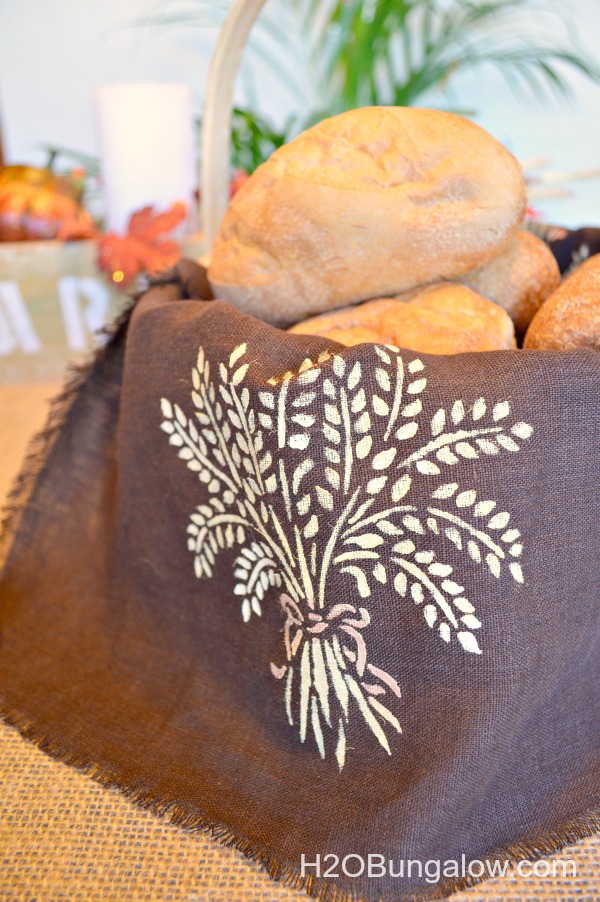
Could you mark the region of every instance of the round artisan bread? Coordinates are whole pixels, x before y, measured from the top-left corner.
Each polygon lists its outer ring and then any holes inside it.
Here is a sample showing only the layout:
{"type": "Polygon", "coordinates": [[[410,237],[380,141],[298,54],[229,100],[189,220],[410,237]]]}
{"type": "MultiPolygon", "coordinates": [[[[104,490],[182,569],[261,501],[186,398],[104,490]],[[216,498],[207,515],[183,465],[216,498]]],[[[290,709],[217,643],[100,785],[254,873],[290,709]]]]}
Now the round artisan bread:
{"type": "Polygon", "coordinates": [[[525,337],[523,347],[527,349],[543,349],[568,350],[580,347],[591,347],[600,349],[600,254],[591,257],[569,276],[542,306],[533,319],[525,337]]]}
{"type": "Polygon", "coordinates": [[[522,339],[533,317],[544,302],[559,287],[561,279],[559,267],[551,250],[542,240],[529,232],[521,231],[518,236],[502,254],[482,267],[468,273],[461,278],[461,282],[481,295],[498,304],[508,312],[514,322],[517,338],[522,339]]]}
{"type": "Polygon", "coordinates": [[[515,236],[522,223],[526,204],[524,183],[518,162],[500,143],[479,126],[460,116],[432,110],[398,107],[366,107],[325,120],[280,149],[252,175],[232,199],[213,250],[208,276],[215,295],[268,322],[283,324],[296,322],[310,315],[376,297],[389,296],[432,281],[457,278],[499,255],[515,236]]]}
{"type": "Polygon", "coordinates": [[[502,308],[465,287],[455,283],[439,283],[393,298],[378,299],[318,316],[294,325],[289,331],[296,334],[318,335],[347,346],[365,343],[383,343],[423,353],[441,354],[512,349],[516,347],[513,325],[509,316],[502,308]]]}

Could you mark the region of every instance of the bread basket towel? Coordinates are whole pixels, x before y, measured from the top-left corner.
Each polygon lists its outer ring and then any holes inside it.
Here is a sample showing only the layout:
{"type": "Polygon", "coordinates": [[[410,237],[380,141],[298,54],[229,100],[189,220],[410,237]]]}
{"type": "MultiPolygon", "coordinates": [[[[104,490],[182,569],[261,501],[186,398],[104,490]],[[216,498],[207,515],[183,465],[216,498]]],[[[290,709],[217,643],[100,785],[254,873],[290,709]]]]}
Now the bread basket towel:
{"type": "MultiPolygon", "coordinates": [[[[347,349],[321,338],[286,334],[209,297],[205,274],[199,265],[184,261],[133,304],[89,367],[75,375],[55,403],[48,427],[37,439],[15,489],[0,548],[0,707],[3,718],[50,753],[188,828],[208,829],[265,864],[270,873],[325,900],[398,900],[442,896],[481,877],[470,861],[542,856],[598,829],[600,785],[599,493],[600,353],[590,349],[567,352],[499,352],[436,357],[373,344],[347,349]]],[[[248,28],[261,3],[236,3],[225,36],[240,13],[248,28]]],[[[230,60],[221,43],[215,59],[230,60]]]]}

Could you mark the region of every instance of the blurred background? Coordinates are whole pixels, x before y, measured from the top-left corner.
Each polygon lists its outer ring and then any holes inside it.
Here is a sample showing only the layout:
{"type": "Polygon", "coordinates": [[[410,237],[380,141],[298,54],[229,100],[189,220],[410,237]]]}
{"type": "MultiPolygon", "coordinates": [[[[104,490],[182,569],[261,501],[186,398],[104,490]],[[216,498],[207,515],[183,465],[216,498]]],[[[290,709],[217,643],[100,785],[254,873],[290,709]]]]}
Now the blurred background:
{"type": "MultiPolygon", "coordinates": [[[[119,311],[131,290],[143,288],[146,276],[169,266],[183,253],[197,258],[203,250],[197,211],[203,188],[198,182],[200,120],[210,58],[230,0],[0,0],[0,418],[24,434],[42,412],[41,400],[54,391],[68,361],[79,361],[105,338],[97,331],[119,311]]],[[[469,115],[503,142],[521,160],[530,188],[530,215],[536,220],[573,227],[600,224],[600,0],[270,0],[253,30],[237,83],[232,146],[231,191],[276,147],[321,118],[353,107],[377,103],[428,106],[469,115]]],[[[5,429],[0,459],[21,453],[5,429]]]]}
{"type": "MultiPolygon", "coordinates": [[[[200,115],[211,49],[228,3],[197,0],[107,0],[82,3],[77,0],[0,0],[0,109],[6,162],[42,164],[47,159],[42,145],[65,147],[96,158],[100,154],[91,93],[97,86],[142,80],[186,83],[192,89],[196,114],[200,115]]],[[[599,64],[600,3],[596,0],[503,0],[499,2],[459,3],[438,1],[430,5],[435,8],[475,7],[481,13],[478,22],[463,16],[462,34],[448,34],[436,84],[405,100],[410,103],[466,111],[502,141],[524,162],[547,160],[542,170],[550,179],[545,195],[535,203],[545,219],[573,226],[598,221],[600,205],[600,179],[554,183],[554,172],[594,170],[600,166],[600,87],[577,67],[550,55],[548,48],[567,49],[593,65],[599,64]],[[525,62],[524,47],[537,55],[561,80],[560,86],[540,67],[518,70],[525,62]]],[[[254,33],[238,84],[237,103],[262,117],[275,132],[283,131],[291,116],[302,119],[332,104],[324,81],[324,39],[315,40],[315,30],[323,26],[323,11],[328,9],[339,35],[346,25],[330,11],[360,6],[363,18],[380,7],[394,8],[397,32],[403,7],[421,7],[405,18],[407,29],[392,45],[402,68],[405,51],[417,62],[423,53],[421,26],[426,3],[315,3],[311,0],[270,0],[254,33]]],[[[360,30],[354,21],[345,34],[360,43],[360,30]]],[[[349,67],[366,66],[359,47],[349,67]]],[[[372,57],[378,55],[371,41],[372,57]]]]}

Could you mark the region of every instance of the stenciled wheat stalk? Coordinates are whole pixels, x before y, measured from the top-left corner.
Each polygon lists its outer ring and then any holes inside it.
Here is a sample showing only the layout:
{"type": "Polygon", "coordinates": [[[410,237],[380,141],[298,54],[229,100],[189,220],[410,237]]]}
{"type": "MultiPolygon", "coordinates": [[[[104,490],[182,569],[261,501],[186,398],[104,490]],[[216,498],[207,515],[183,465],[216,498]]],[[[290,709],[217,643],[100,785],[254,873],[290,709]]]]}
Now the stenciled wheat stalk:
{"type": "Polygon", "coordinates": [[[248,386],[247,344],[239,344],[214,378],[202,347],[192,374],[192,417],[163,397],[163,429],[180,457],[201,482],[205,499],[191,516],[187,535],[197,578],[212,578],[216,557],[223,548],[240,548],[234,560],[234,596],[240,597],[243,622],[260,615],[267,596],[277,597],[284,620],[284,661],[270,663],[271,672],[284,685],[284,704],[289,723],[298,729],[302,743],[311,732],[321,757],[326,757],[328,731],[333,734],[337,762],[341,771],[346,757],[346,728],[355,710],[388,754],[392,754],[386,730],[402,731],[389,704],[401,695],[396,679],[369,660],[365,635],[372,617],[364,603],[377,589],[387,585],[422,608],[425,622],[447,644],[455,638],[466,652],[482,654],[476,634],[482,626],[460,576],[442,555],[450,545],[499,580],[506,570],[517,583],[523,583],[521,532],[509,524],[510,512],[497,510],[497,503],[444,478],[446,470],[481,457],[517,452],[533,431],[529,423],[511,422],[509,401],[490,404],[482,396],[469,406],[459,399],[424,422],[422,396],[427,386],[424,363],[417,357],[407,360],[392,346],[364,347],[361,359],[348,364],[342,355],[325,353],[259,387],[248,386]],[[359,601],[343,603],[328,597],[328,585],[336,572],[350,578],[359,601]],[[436,481],[413,492],[415,481],[436,481]]]}

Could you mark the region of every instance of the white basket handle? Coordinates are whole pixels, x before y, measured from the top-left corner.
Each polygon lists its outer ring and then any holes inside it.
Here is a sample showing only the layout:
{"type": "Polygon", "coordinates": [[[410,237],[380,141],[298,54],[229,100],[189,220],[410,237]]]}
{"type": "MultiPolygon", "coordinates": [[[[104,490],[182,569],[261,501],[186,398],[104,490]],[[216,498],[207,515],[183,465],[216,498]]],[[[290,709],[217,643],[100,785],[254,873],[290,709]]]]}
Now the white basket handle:
{"type": "Polygon", "coordinates": [[[204,239],[205,254],[210,255],[229,201],[231,120],[235,82],[241,59],[250,31],[267,0],[234,0],[219,34],[209,71],[202,124],[200,181],[201,199],[201,216],[204,239]]]}

